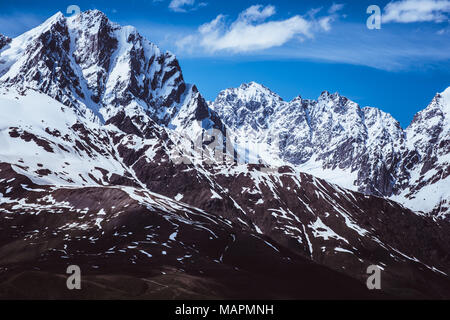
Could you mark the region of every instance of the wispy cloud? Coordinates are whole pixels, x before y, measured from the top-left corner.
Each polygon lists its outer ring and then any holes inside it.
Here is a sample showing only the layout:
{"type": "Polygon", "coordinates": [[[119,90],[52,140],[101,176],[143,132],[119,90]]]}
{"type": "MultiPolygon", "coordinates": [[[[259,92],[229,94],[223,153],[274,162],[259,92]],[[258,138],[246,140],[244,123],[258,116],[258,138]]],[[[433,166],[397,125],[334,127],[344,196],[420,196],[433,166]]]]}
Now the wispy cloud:
{"type": "Polygon", "coordinates": [[[199,27],[198,31],[193,35],[188,36],[178,42],[179,47],[183,48],[198,45],[211,52],[224,51],[229,51],[237,53],[242,52],[258,51],[281,46],[294,39],[301,41],[313,38],[315,34],[321,31],[329,31],[331,28],[331,23],[336,17],[336,12],[341,9],[336,8],[332,14],[317,18],[312,15],[308,17],[297,15],[284,20],[267,20],[276,14],[276,8],[271,5],[264,6],[260,5],[254,5],[241,12],[236,20],[229,22],[226,16],[222,14],[218,15],[215,19],[199,27]]]}
{"type": "Polygon", "coordinates": [[[384,9],[384,13],[382,17],[383,23],[395,22],[400,23],[427,22],[434,22],[438,23],[446,21],[449,21],[450,5],[450,0],[403,0],[399,1],[395,1],[388,3],[384,9]]]}
{"type": "Polygon", "coordinates": [[[401,25],[393,29],[385,29],[381,32],[370,32],[365,26],[354,23],[341,23],[333,27],[332,32],[322,34],[314,41],[295,46],[287,46],[271,51],[272,55],[279,58],[284,57],[290,59],[306,59],[316,61],[324,61],[367,66],[378,69],[392,71],[407,70],[411,69],[418,70],[443,66],[447,65],[447,70],[450,60],[450,42],[430,28],[416,29],[414,33],[406,26],[401,25]]]}
{"type": "Polygon", "coordinates": [[[336,13],[340,11],[344,8],[345,4],[341,4],[333,3],[333,5],[329,8],[328,12],[331,14],[332,14],[336,13]]]}
{"type": "MultiPolygon", "coordinates": [[[[203,7],[207,5],[207,3],[206,2],[202,2],[196,3],[196,1],[194,0],[171,0],[169,4],[169,9],[175,12],[185,12],[195,10],[201,7],[203,7]]],[[[162,1],[160,0],[153,0],[156,1],[162,1]]]]}
{"type": "MultiPolygon", "coordinates": [[[[276,60],[284,59],[295,60],[305,60],[366,66],[382,70],[392,71],[409,70],[425,70],[429,68],[448,68],[450,60],[450,43],[443,34],[448,34],[449,29],[445,29],[440,32],[433,28],[421,28],[412,33],[409,27],[405,25],[399,25],[394,28],[383,28],[383,31],[375,32],[368,30],[366,26],[362,24],[346,22],[341,22],[333,25],[331,31],[317,33],[314,38],[306,41],[290,41],[281,46],[276,46],[265,50],[245,51],[240,52],[227,50],[213,51],[205,49],[201,46],[180,46],[177,34],[183,33],[183,30],[177,30],[171,33],[171,37],[166,39],[164,46],[169,48],[183,59],[192,58],[239,59],[239,61],[276,60]]],[[[191,32],[185,30],[183,41],[190,43],[198,43],[199,38],[193,37],[191,32]]]]}

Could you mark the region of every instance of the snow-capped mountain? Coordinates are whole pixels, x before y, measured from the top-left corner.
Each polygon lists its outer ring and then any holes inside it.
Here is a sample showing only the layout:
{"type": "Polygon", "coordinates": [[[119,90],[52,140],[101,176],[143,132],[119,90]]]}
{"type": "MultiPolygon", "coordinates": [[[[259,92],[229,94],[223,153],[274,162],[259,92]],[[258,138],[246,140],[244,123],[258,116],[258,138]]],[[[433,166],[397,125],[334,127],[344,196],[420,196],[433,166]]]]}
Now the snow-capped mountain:
{"type": "Polygon", "coordinates": [[[299,169],[353,190],[382,197],[392,197],[416,211],[430,212],[435,209],[445,212],[445,204],[448,198],[449,183],[446,179],[450,166],[448,158],[448,123],[450,118],[445,111],[448,107],[446,97],[450,89],[436,96],[431,105],[416,116],[411,126],[405,131],[392,116],[376,108],[366,107],[362,108],[354,102],[338,94],[331,94],[325,91],[317,100],[306,100],[298,97],[289,102],[283,101],[279,96],[260,84],[250,83],[221,92],[211,106],[222,118],[226,126],[237,135],[239,142],[251,138],[263,147],[260,155],[267,163],[276,164],[284,163],[294,165],[299,169]],[[435,191],[432,199],[428,197],[424,206],[423,198],[416,202],[418,193],[429,188],[435,191]],[[436,171],[423,182],[425,174],[432,169],[436,171]]]}
{"type": "Polygon", "coordinates": [[[133,26],[122,27],[112,22],[100,11],[95,10],[85,12],[67,19],[62,13],[57,13],[41,25],[12,40],[9,45],[2,51],[0,67],[0,86],[5,87],[13,86],[19,90],[25,91],[31,89],[44,93],[68,106],[74,106],[82,114],[93,114],[102,122],[114,116],[118,109],[128,109],[132,112],[144,112],[157,122],[166,126],[177,127],[186,129],[196,121],[210,122],[211,126],[221,128],[220,120],[213,116],[195,86],[185,83],[177,59],[169,52],[164,52],[141,36],[133,26]]]}
{"type": "MultiPolygon", "coordinates": [[[[288,103],[263,86],[253,83],[222,92],[210,108],[194,85],[185,84],[176,58],[145,39],[132,27],[122,27],[111,22],[100,11],[88,11],[70,18],[57,14],[38,27],[14,39],[6,39],[0,55],[0,296],[35,297],[64,297],[57,285],[68,264],[79,264],[92,287],[84,293],[95,297],[200,298],[286,298],[450,297],[449,221],[428,215],[418,215],[394,201],[345,189],[340,184],[378,195],[391,194],[402,177],[404,192],[415,193],[425,189],[409,190],[411,179],[431,179],[430,185],[435,185],[448,167],[445,156],[448,152],[448,92],[438,96],[406,132],[391,116],[373,108],[363,108],[341,96],[324,92],[317,101],[297,98],[288,103]],[[216,128],[239,143],[254,140],[265,146],[260,163],[248,164],[223,161],[207,151],[212,141],[193,146],[195,138],[207,136],[206,129],[216,128]],[[368,265],[377,265],[384,270],[383,293],[369,293],[365,287],[368,265]],[[437,158],[421,176],[423,160],[431,151],[437,158]],[[53,279],[36,291],[29,287],[30,280],[53,279]],[[332,183],[301,171],[311,172],[337,183],[332,183]],[[439,143],[433,151],[420,146],[439,143]],[[443,128],[436,136],[429,133],[436,127],[443,128]],[[116,283],[134,283],[122,287],[119,291],[116,283]],[[430,116],[436,125],[427,127],[430,116]]],[[[409,198],[409,194],[398,194],[399,200],[409,198]]]]}
{"type": "Polygon", "coordinates": [[[399,196],[396,199],[401,202],[405,203],[424,212],[432,212],[438,216],[444,216],[449,211],[450,205],[450,87],[443,92],[436,95],[428,107],[417,114],[411,124],[406,130],[408,148],[413,151],[408,154],[405,161],[405,166],[410,169],[411,175],[408,185],[401,189],[399,196]]]}

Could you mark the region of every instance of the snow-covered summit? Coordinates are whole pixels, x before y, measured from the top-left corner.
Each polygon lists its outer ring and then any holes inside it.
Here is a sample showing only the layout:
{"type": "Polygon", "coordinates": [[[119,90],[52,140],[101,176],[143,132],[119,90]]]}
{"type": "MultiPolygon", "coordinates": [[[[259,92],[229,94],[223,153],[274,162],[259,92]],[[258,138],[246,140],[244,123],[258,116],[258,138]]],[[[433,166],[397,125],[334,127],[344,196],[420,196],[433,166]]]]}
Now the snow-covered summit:
{"type": "Polygon", "coordinates": [[[223,119],[231,129],[236,129],[246,124],[250,125],[248,134],[252,132],[256,134],[260,131],[258,130],[267,128],[267,121],[270,116],[274,114],[275,110],[281,107],[284,103],[281,97],[264,86],[254,82],[243,84],[240,87],[227,89],[219,93],[217,98],[212,105],[213,110],[217,108],[223,119]]]}
{"type": "Polygon", "coordinates": [[[428,148],[442,138],[448,137],[450,126],[450,87],[443,92],[437,94],[427,108],[417,113],[409,127],[407,128],[408,140],[413,146],[421,151],[421,153],[426,153],[428,148]]]}
{"type": "Polygon", "coordinates": [[[408,204],[419,210],[427,212],[434,211],[437,215],[442,214],[450,208],[450,91],[450,87],[443,92],[437,94],[429,105],[423,110],[417,113],[409,127],[405,130],[409,152],[408,156],[406,159],[411,178],[396,200],[408,204]]]}
{"type": "MultiPolygon", "coordinates": [[[[198,109],[207,110],[196,114],[209,114],[206,103],[197,90],[192,90],[193,86],[185,83],[178,61],[172,53],[160,50],[157,46],[141,36],[135,28],[130,26],[121,26],[110,21],[105,14],[97,10],[90,10],[68,18],[59,12],[37,27],[12,40],[11,45],[0,53],[0,86],[9,88],[13,87],[19,91],[34,90],[44,93],[68,106],[75,108],[79,114],[105,121],[124,108],[131,108],[139,112],[143,112],[162,125],[175,127],[175,123],[179,126],[187,127],[193,125],[182,121],[177,117],[196,100],[198,109]]],[[[189,119],[202,121],[203,119],[189,119]]]]}
{"type": "MultiPolygon", "coordinates": [[[[286,163],[295,165],[302,170],[354,190],[380,196],[392,196],[407,205],[418,189],[407,194],[403,191],[424,177],[415,171],[427,171],[423,167],[425,163],[429,163],[429,168],[435,169],[435,164],[426,159],[434,152],[441,150],[435,158],[446,163],[438,167],[448,171],[449,165],[447,161],[450,116],[449,107],[450,88],[436,96],[430,106],[416,116],[410,127],[406,130],[402,129],[399,122],[390,115],[377,108],[369,107],[361,108],[358,104],[339,94],[325,91],[315,100],[309,100],[298,97],[289,102],[284,101],[278,95],[262,85],[251,83],[235,88],[222,91],[212,105],[228,127],[243,141],[253,138],[258,144],[268,146],[259,154],[266,162],[275,164],[286,163]],[[274,140],[278,144],[274,148],[274,140]]],[[[430,201],[429,212],[439,202],[430,201]]],[[[417,210],[426,210],[421,207],[417,210]]]]}
{"type": "Polygon", "coordinates": [[[240,99],[245,100],[261,100],[270,97],[276,100],[282,101],[282,98],[277,94],[272,91],[268,88],[261,84],[255,82],[246,83],[242,84],[239,88],[235,89],[232,88],[227,90],[234,91],[238,95],[240,99]]]}

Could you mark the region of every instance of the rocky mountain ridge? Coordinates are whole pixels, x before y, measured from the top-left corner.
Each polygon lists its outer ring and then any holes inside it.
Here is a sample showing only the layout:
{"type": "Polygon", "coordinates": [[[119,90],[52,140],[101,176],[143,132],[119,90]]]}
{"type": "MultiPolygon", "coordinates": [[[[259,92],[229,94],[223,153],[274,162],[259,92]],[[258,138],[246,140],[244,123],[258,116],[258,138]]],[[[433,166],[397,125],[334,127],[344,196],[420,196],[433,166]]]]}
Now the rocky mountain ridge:
{"type": "Polygon", "coordinates": [[[441,213],[448,210],[448,181],[450,167],[448,146],[448,139],[450,135],[448,110],[450,88],[435,97],[430,105],[423,111],[417,114],[411,125],[405,131],[392,116],[376,108],[362,107],[337,93],[323,92],[317,100],[309,100],[298,97],[288,103],[264,86],[253,82],[239,87],[222,91],[211,105],[231,131],[235,133],[239,140],[252,139],[258,144],[267,146],[267,152],[261,152],[261,158],[271,164],[283,163],[293,165],[304,171],[357,191],[382,197],[391,197],[416,211],[430,212],[439,208],[441,213]],[[430,188],[434,188],[442,199],[428,198],[430,188]],[[442,190],[432,186],[437,182],[442,183],[442,190]],[[423,198],[427,198],[427,205],[423,207],[423,198]]]}
{"type": "MultiPolygon", "coordinates": [[[[389,161],[394,165],[398,150],[408,152],[409,144],[393,138],[408,140],[391,117],[376,109],[363,108],[343,97],[324,92],[318,101],[296,99],[288,104],[266,88],[254,83],[245,85],[235,94],[225,94],[209,107],[194,85],[185,84],[175,56],[161,51],[131,28],[114,25],[100,11],[89,11],[71,18],[57,14],[38,27],[8,42],[0,52],[0,147],[0,297],[13,292],[15,297],[66,297],[69,293],[44,283],[59,283],[67,264],[80,264],[90,280],[88,294],[98,297],[185,298],[284,298],[339,297],[366,298],[387,297],[450,298],[449,224],[444,215],[417,214],[391,200],[349,190],[303,172],[307,163],[294,159],[307,159],[317,151],[316,143],[326,151],[320,155],[321,170],[341,169],[340,162],[356,170],[365,156],[371,139],[376,139],[370,160],[375,167],[389,161]],[[211,128],[229,138],[259,139],[268,149],[260,163],[241,163],[217,157],[221,147],[211,150],[218,137],[207,135],[211,128]],[[383,292],[379,294],[366,291],[367,268],[374,264],[383,269],[383,292]],[[29,278],[41,284],[39,293],[27,286],[29,278]],[[276,135],[283,136],[278,145],[276,135]]],[[[427,132],[422,119],[436,119],[434,127],[445,128],[429,138],[415,141],[418,151],[409,157],[413,170],[429,150],[421,147],[440,141],[430,168],[446,168],[445,117],[443,107],[448,98],[445,92],[417,119],[413,132],[427,132]]]]}

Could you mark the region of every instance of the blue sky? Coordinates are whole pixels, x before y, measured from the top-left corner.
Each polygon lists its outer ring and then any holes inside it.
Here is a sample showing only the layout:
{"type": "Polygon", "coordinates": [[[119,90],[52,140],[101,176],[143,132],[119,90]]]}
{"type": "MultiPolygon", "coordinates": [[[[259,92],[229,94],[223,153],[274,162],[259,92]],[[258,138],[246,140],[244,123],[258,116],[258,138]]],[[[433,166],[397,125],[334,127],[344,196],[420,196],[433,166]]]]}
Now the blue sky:
{"type": "Polygon", "coordinates": [[[316,98],[324,90],[341,93],[363,106],[370,105],[391,113],[406,128],[416,112],[424,108],[431,100],[435,94],[450,86],[450,0],[429,0],[359,1],[339,0],[335,1],[319,0],[240,0],[219,1],[215,0],[147,0],[107,1],[99,0],[75,1],[10,1],[0,0],[0,32],[9,36],[15,36],[37,25],[58,11],[65,13],[69,5],[78,5],[81,10],[98,9],[106,13],[111,20],[124,25],[135,25],[141,33],[164,49],[174,52],[178,56],[186,81],[196,84],[207,99],[214,99],[221,89],[238,86],[244,82],[254,81],[262,83],[288,100],[300,95],[305,98],[316,98]],[[381,29],[369,30],[365,24],[370,15],[366,13],[368,5],[379,5],[382,14],[381,29]]]}

